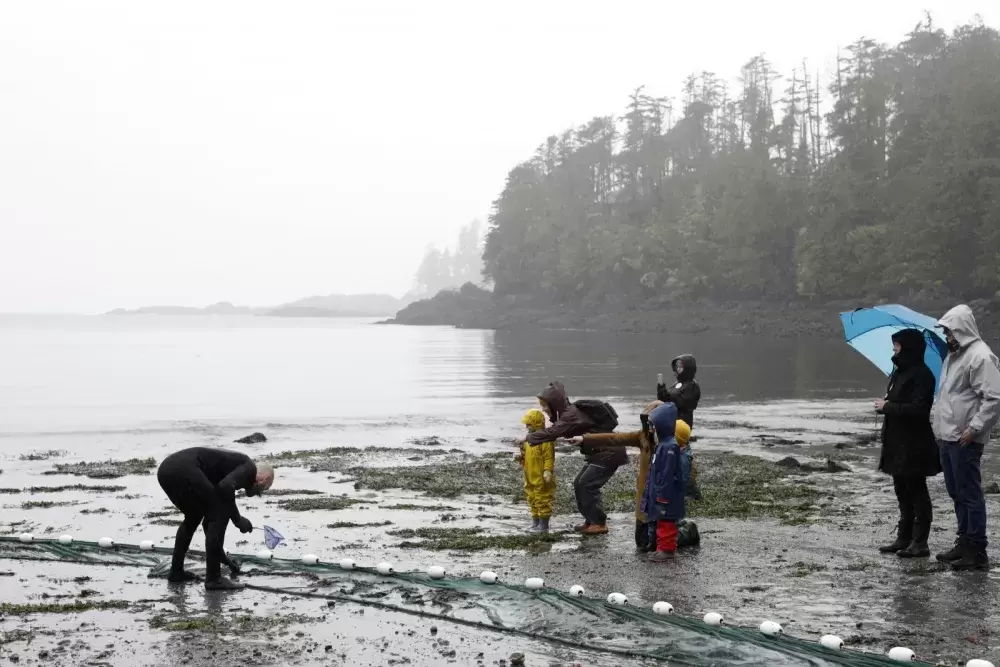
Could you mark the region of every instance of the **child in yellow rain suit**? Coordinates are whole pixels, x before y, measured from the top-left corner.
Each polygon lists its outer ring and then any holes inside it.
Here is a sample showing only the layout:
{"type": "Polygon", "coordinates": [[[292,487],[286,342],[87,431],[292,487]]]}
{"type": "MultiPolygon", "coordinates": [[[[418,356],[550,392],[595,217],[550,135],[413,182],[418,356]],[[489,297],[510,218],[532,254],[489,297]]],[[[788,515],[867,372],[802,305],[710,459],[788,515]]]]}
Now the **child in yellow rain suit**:
{"type": "MultiPolygon", "coordinates": [[[[524,470],[524,490],[532,517],[531,532],[547,533],[556,491],[556,482],[554,472],[555,442],[545,442],[537,446],[526,446],[522,441],[518,460],[524,470]]],[[[530,433],[545,428],[545,416],[539,409],[532,409],[525,414],[521,421],[530,433]]]]}

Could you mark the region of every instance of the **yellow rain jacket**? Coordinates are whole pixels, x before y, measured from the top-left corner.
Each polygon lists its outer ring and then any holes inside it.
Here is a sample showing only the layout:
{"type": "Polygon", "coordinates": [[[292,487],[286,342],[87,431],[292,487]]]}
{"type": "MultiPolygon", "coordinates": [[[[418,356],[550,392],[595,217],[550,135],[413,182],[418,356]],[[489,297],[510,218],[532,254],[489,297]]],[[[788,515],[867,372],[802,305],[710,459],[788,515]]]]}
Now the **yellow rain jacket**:
{"type": "MultiPolygon", "coordinates": [[[[555,442],[545,442],[536,446],[526,446],[522,441],[520,461],[524,469],[524,489],[528,504],[533,518],[551,518],[556,489],[556,482],[554,472],[555,442]],[[549,480],[545,480],[547,471],[549,480]]],[[[527,412],[522,419],[522,423],[527,426],[529,432],[545,429],[545,416],[540,410],[532,409],[527,412]]]]}

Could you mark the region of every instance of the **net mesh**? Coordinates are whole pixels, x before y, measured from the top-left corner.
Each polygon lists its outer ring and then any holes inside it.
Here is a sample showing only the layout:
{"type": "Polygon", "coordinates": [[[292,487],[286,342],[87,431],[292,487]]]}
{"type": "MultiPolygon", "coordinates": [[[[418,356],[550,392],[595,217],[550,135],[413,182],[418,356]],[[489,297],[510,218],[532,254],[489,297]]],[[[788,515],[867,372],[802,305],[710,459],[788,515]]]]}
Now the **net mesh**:
{"type": "MultiPolygon", "coordinates": [[[[753,665],[786,666],[793,665],[871,667],[899,664],[885,656],[857,651],[828,649],[818,643],[783,635],[771,639],[755,629],[708,625],[701,620],[676,614],[661,616],[633,606],[617,606],[592,597],[575,597],[552,588],[533,589],[504,583],[486,584],[477,579],[455,578],[433,579],[425,573],[405,572],[384,576],[368,566],[345,570],[336,563],[305,564],[299,560],[277,558],[267,559],[252,555],[235,555],[246,573],[262,576],[267,585],[250,583],[246,587],[260,591],[347,602],[511,634],[604,653],[661,660],[698,667],[753,665]],[[275,585],[275,577],[285,577],[275,585]]],[[[136,545],[117,545],[104,549],[94,542],[76,541],[66,545],[54,540],[36,540],[26,543],[16,537],[0,536],[0,558],[78,563],[95,565],[149,567],[149,577],[166,576],[171,548],[144,550],[136,545]]],[[[190,557],[203,562],[204,552],[190,551],[190,557]]]]}

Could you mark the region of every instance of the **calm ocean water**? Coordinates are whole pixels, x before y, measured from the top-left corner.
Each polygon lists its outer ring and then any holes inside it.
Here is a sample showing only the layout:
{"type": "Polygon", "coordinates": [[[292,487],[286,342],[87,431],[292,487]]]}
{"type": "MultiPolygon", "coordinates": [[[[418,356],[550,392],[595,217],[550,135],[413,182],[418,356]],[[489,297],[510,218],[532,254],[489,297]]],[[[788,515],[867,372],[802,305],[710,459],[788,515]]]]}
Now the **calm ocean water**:
{"type": "Polygon", "coordinates": [[[189,316],[0,316],[0,453],[8,455],[31,449],[61,449],[89,456],[132,448],[157,450],[192,444],[223,444],[255,429],[288,444],[393,444],[432,434],[474,446],[476,437],[493,441],[519,433],[519,415],[534,403],[533,397],[551,378],[563,379],[573,398],[603,397],[619,405],[623,426],[632,422],[631,408],[652,398],[657,372],[669,373],[669,359],[683,351],[697,354],[706,411],[765,413],[794,420],[833,401],[861,400],[877,393],[885,382],[869,364],[838,341],[778,340],[719,335],[686,337],[546,331],[502,332],[374,325],[364,320],[189,316]]]}

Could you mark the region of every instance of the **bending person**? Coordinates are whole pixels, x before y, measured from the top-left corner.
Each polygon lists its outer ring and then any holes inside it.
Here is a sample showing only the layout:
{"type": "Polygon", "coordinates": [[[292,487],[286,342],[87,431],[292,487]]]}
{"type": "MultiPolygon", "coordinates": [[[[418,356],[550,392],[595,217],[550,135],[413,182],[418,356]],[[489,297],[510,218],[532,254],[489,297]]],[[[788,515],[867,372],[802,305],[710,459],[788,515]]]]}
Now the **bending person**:
{"type": "Polygon", "coordinates": [[[167,457],[160,465],[157,474],[158,482],[170,500],[185,516],[177,531],[168,581],[176,582],[190,581],[197,577],[184,569],[184,561],[194,534],[201,523],[205,533],[206,569],[205,588],[211,590],[239,589],[243,586],[221,575],[221,564],[227,564],[233,576],[239,575],[239,566],[224,553],[224,542],[227,525],[230,520],[243,534],[253,530],[251,522],[240,514],[235,501],[236,489],[244,489],[247,496],[255,496],[271,487],[274,477],[272,466],[265,464],[255,464],[246,454],[218,449],[197,447],[179,451],[167,457]]]}
{"type": "MultiPolygon", "coordinates": [[[[587,400],[570,403],[562,382],[554,381],[537,396],[542,410],[552,423],[550,427],[532,432],[527,435],[527,444],[533,447],[562,438],[569,438],[595,432],[612,432],[617,425],[617,415],[608,404],[598,401],[587,400]]],[[[587,463],[573,481],[578,509],[584,518],[584,523],[576,527],[576,531],[586,535],[600,535],[608,533],[607,516],[603,508],[601,490],[613,476],[619,467],[628,464],[627,454],[623,448],[590,448],[585,445],[582,449],[587,463]]]]}

